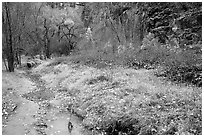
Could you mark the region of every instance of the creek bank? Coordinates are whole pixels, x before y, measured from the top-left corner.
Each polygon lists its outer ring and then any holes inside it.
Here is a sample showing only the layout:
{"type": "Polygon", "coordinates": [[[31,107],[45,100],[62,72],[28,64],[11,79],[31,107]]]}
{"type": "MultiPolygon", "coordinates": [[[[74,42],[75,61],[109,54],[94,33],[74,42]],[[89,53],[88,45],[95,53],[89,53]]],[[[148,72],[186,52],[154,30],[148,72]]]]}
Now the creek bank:
{"type": "Polygon", "coordinates": [[[55,99],[56,92],[49,88],[46,88],[45,84],[43,80],[41,80],[40,75],[32,73],[32,70],[28,70],[24,71],[18,70],[14,73],[6,73],[6,75],[3,75],[3,88],[4,92],[8,94],[8,93],[12,92],[12,97],[10,93],[8,96],[11,97],[14,102],[17,102],[17,104],[13,110],[14,112],[9,115],[4,121],[2,127],[2,134],[5,135],[66,135],[70,134],[75,135],[87,134],[93,134],[87,130],[81,125],[82,119],[72,114],[62,106],[61,101],[55,99]],[[68,121],[71,121],[74,127],[71,133],[69,133],[67,127],[68,121]],[[71,114],[71,120],[69,119],[71,114]]]}
{"type": "Polygon", "coordinates": [[[38,119],[34,124],[34,125],[39,132],[39,134],[48,135],[64,135],[71,134],[73,135],[90,134],[92,133],[83,128],[84,127],[80,124],[82,123],[82,119],[76,116],[66,109],[66,107],[62,104],[60,100],[56,100],[54,96],[59,95],[51,88],[47,88],[45,85],[45,81],[44,81],[39,77],[42,77],[38,74],[30,72],[32,71],[27,71],[26,73],[26,77],[30,78],[36,85],[37,89],[32,92],[24,94],[23,97],[34,102],[38,104],[39,106],[38,114],[34,116],[38,119]],[[71,133],[68,132],[68,125],[67,125],[70,120],[74,126],[71,133]]]}

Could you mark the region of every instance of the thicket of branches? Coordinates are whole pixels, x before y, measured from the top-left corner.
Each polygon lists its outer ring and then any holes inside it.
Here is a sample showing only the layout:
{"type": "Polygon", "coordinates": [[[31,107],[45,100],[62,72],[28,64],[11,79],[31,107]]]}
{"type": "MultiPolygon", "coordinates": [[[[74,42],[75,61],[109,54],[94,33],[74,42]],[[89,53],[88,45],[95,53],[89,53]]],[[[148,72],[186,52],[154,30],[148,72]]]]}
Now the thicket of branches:
{"type": "MultiPolygon", "coordinates": [[[[85,26],[92,28],[92,35],[89,35],[90,42],[79,43],[83,48],[88,45],[91,52],[85,52],[86,57],[85,61],[93,62],[93,64],[101,64],[101,62],[105,62],[104,64],[119,64],[126,65],[137,68],[154,68],[160,66],[165,67],[157,76],[164,76],[174,81],[192,83],[198,86],[202,86],[202,74],[201,76],[202,68],[202,61],[201,57],[202,53],[202,4],[200,3],[157,3],[125,3],[84,3],[85,7],[82,13],[82,20],[85,26]]],[[[103,66],[105,65],[98,65],[103,66]]]]}
{"type": "Polygon", "coordinates": [[[2,18],[3,30],[3,59],[6,65],[7,61],[9,71],[14,71],[14,61],[21,65],[21,54],[33,56],[40,54],[46,58],[51,58],[51,56],[69,55],[72,53],[79,53],[78,61],[90,64],[105,64],[100,66],[105,66],[108,64],[116,64],[125,65],[137,68],[154,68],[158,66],[165,66],[163,76],[173,79],[184,81],[190,78],[191,83],[201,83],[201,70],[202,16],[202,3],[194,2],[153,3],[143,2],[112,2],[106,3],[64,2],[58,3],[54,2],[40,3],[7,3],[3,3],[3,14],[2,18]],[[191,76],[186,76],[186,72],[191,76]]]}

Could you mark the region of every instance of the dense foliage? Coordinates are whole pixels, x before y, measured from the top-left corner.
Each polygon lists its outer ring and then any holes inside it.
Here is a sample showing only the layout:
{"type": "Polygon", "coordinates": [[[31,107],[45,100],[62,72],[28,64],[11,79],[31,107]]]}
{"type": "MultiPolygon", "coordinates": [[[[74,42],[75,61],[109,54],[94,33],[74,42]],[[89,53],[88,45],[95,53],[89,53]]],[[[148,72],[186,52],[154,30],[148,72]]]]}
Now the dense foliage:
{"type": "Polygon", "coordinates": [[[194,44],[198,43],[198,41],[201,41],[202,37],[201,26],[202,28],[202,4],[200,3],[185,3],[180,2],[176,3],[146,3],[145,8],[146,17],[145,17],[147,22],[146,24],[148,33],[149,32],[150,32],[154,33],[156,37],[159,37],[159,41],[163,43],[164,43],[170,39],[175,38],[179,39],[178,40],[180,48],[181,47],[185,45],[194,44]]]}

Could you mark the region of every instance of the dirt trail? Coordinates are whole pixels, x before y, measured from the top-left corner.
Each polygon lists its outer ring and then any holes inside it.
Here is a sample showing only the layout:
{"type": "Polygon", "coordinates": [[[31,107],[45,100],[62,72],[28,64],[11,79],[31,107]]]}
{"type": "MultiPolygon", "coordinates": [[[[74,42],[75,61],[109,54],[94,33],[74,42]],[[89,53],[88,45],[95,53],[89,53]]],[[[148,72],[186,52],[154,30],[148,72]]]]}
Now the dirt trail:
{"type": "MultiPolygon", "coordinates": [[[[10,115],[4,124],[2,130],[2,135],[67,135],[69,134],[67,125],[70,118],[70,112],[61,108],[60,107],[60,101],[55,100],[55,93],[50,89],[46,88],[44,82],[41,80],[39,75],[35,75],[28,71],[26,73],[23,71],[17,71],[14,73],[9,73],[3,72],[3,90],[7,93],[6,88],[11,87],[16,96],[15,98],[11,98],[15,101],[18,100],[18,104],[17,108],[13,114],[14,115],[10,115]]],[[[81,124],[82,120],[78,117],[74,115],[71,115],[71,121],[74,127],[71,133],[72,135],[91,134],[86,130],[85,130],[81,124]]]]}
{"type": "Polygon", "coordinates": [[[10,99],[14,101],[17,105],[16,109],[15,109],[14,113],[7,118],[9,119],[4,120],[3,118],[3,123],[2,134],[5,135],[22,135],[30,133],[31,134],[36,134],[35,130],[30,127],[32,127],[32,123],[36,121],[36,119],[32,116],[36,114],[38,109],[38,105],[35,103],[31,101],[25,99],[21,97],[22,95],[31,91],[35,89],[34,83],[23,77],[22,74],[20,74],[17,72],[12,73],[4,72],[2,74],[2,88],[3,94],[8,94],[9,98],[10,99]],[[5,92],[9,92],[9,94],[7,93],[5,92]]]}

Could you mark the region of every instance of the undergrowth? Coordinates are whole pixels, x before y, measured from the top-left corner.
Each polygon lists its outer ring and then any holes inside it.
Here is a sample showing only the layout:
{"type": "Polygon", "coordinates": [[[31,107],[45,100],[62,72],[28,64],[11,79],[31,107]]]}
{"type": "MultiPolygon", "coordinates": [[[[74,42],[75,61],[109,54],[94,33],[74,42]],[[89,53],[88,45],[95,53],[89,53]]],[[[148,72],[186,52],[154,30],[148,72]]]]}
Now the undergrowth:
{"type": "Polygon", "coordinates": [[[188,50],[177,53],[175,53],[171,55],[167,58],[163,64],[163,68],[162,70],[157,72],[156,75],[160,77],[165,77],[169,80],[179,83],[191,84],[200,87],[202,87],[202,54],[198,53],[200,54],[194,53],[197,51],[188,50]]]}
{"type": "Polygon", "coordinates": [[[197,51],[190,49],[186,50],[176,49],[171,49],[165,45],[161,45],[157,47],[150,46],[143,49],[138,49],[132,50],[128,49],[123,52],[119,54],[117,53],[106,53],[106,54],[99,50],[94,50],[82,51],[81,54],[69,57],[70,58],[66,60],[72,61],[73,63],[77,63],[90,66],[101,69],[102,68],[117,66],[130,67],[136,69],[142,69],[140,68],[148,69],[152,69],[163,68],[162,71],[157,72],[155,75],[165,77],[170,80],[175,82],[192,84],[201,88],[202,84],[202,53],[197,53],[197,51]]]}
{"type": "MultiPolygon", "coordinates": [[[[124,135],[122,134],[133,135],[198,135],[202,135],[202,106],[201,89],[193,86],[193,89],[189,90],[190,86],[188,86],[184,89],[175,89],[173,88],[159,89],[155,92],[138,88],[139,89],[123,89],[120,83],[113,87],[113,82],[110,77],[100,76],[86,81],[85,83],[89,86],[94,86],[98,84],[103,84],[99,87],[85,91],[79,91],[73,94],[72,90],[71,90],[64,94],[69,94],[69,99],[66,100],[67,105],[73,107],[75,112],[83,118],[83,125],[89,129],[95,131],[110,135],[124,135]]],[[[126,67],[131,67],[137,69],[143,68],[150,69],[156,69],[160,65],[162,69],[155,74],[159,76],[165,77],[169,80],[176,81],[179,83],[188,83],[200,87],[202,86],[202,74],[201,55],[196,53],[191,50],[181,51],[173,51],[165,47],[160,47],[154,48],[150,47],[142,50],[132,51],[127,51],[122,54],[105,54],[98,51],[89,51],[82,54],[73,56],[56,61],[54,64],[61,62],[65,63],[70,61],[74,63],[95,67],[99,69],[118,65],[126,67]]]]}
{"type": "MultiPolygon", "coordinates": [[[[109,83],[108,85],[107,83],[101,88],[84,92],[79,90],[73,94],[71,90],[67,92],[71,96],[69,102],[67,99],[66,103],[74,108],[75,113],[80,114],[83,118],[83,125],[88,129],[110,135],[138,135],[136,134],[145,135],[179,135],[183,134],[198,135],[202,134],[202,113],[201,94],[199,90],[195,90],[195,91],[191,93],[187,90],[180,91],[176,90],[168,89],[151,94],[143,92],[140,88],[136,89],[125,89],[119,88],[120,84],[115,87],[109,87],[113,84],[109,83]]],[[[94,81],[98,78],[87,81],[87,85],[92,81],[94,81]]],[[[102,83],[103,81],[97,81],[102,83]]]]}

